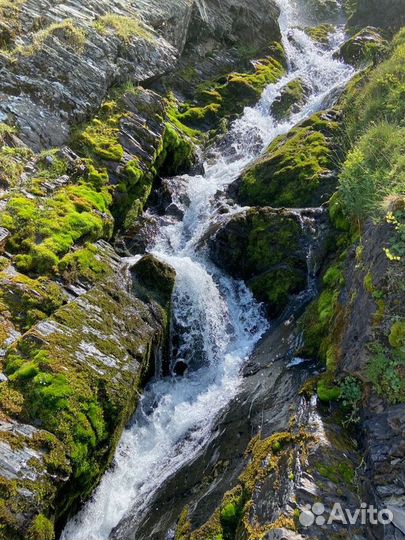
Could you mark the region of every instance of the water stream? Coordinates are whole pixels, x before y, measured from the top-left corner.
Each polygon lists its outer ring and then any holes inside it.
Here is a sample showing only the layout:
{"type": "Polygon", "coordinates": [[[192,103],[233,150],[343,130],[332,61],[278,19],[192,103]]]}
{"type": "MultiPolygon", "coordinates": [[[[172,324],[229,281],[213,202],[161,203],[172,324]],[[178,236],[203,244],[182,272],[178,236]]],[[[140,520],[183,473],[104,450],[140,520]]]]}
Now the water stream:
{"type": "Polygon", "coordinates": [[[181,181],[186,187],[190,203],[181,221],[169,223],[162,228],[150,251],[174,267],[177,275],[173,306],[175,328],[181,328],[173,362],[180,359],[190,367],[183,377],[171,376],[156,378],[146,388],[133,421],[124,432],[111,469],[106,473],[91,499],[67,525],[62,534],[62,540],[106,540],[114,528],[129,512],[135,521],[143,516],[151,499],[163,482],[197,454],[204,446],[216,417],[238,391],[241,367],[268,326],[260,308],[244,284],[231,279],[214,266],[199,248],[199,240],[218,217],[218,194],[237,178],[244,167],[261,153],[275,137],[290,130],[293,126],[328,104],[354,74],[351,68],[332,58],[333,53],[344,40],[343,28],[339,28],[331,38],[328,49],[316,44],[296,24],[300,19],[292,0],[278,0],[281,8],[280,24],[289,62],[289,73],[279,82],[268,87],[255,107],[245,109],[243,116],[234,122],[226,139],[210,152],[204,164],[205,174],[200,176],[183,176],[181,181]],[[270,107],[285,84],[299,76],[311,90],[307,103],[287,121],[278,124],[270,115],[270,107]]]}

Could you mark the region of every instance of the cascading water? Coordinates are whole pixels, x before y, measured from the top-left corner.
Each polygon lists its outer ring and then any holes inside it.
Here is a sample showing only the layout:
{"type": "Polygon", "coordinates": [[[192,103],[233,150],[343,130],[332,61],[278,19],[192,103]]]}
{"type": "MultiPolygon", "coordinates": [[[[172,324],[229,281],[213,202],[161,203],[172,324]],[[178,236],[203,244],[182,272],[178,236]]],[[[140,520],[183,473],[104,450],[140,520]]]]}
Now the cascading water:
{"type": "Polygon", "coordinates": [[[241,366],[267,328],[267,323],[252,296],[243,283],[232,280],[212,265],[198,248],[199,241],[216,217],[219,193],[237,178],[243,168],[260,154],[275,137],[290,130],[294,125],[322,108],[353,75],[353,69],[333,59],[333,53],[344,39],[343,29],[338,29],[331,39],[329,50],[317,45],[300,29],[295,26],[298,17],[293,0],[279,0],[281,10],[280,25],[289,62],[289,72],[281,81],[268,87],[255,107],[246,109],[242,117],[234,122],[226,139],[211,152],[210,160],[204,163],[204,176],[182,177],[182,183],[187,182],[187,192],[190,203],[182,221],[162,227],[157,240],[150,250],[154,255],[174,266],[177,275],[173,307],[176,326],[182,329],[175,355],[191,368],[181,377],[169,376],[154,380],[146,389],[132,423],[125,431],[117,450],[113,467],[104,476],[92,498],[63,531],[61,540],[106,540],[117,524],[129,513],[135,522],[142,517],[151,499],[163,482],[197,454],[204,446],[216,416],[238,391],[241,366]],[[287,121],[277,124],[268,111],[285,84],[299,77],[311,90],[307,103],[287,121]]]}

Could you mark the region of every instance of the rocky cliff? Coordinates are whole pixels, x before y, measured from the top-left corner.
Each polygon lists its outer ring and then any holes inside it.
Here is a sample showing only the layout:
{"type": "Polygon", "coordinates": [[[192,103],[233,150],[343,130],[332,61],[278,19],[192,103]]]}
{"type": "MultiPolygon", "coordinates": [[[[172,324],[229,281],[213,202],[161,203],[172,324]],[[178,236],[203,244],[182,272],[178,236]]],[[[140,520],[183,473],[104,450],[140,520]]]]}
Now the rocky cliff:
{"type": "MultiPolygon", "coordinates": [[[[249,80],[240,82],[247,103],[253,103],[264,84],[283,71],[279,52],[273,61],[271,43],[279,41],[278,9],[273,2],[259,0],[253,3],[180,0],[165,2],[150,0],[135,5],[131,2],[54,2],[26,0],[0,2],[0,61],[2,77],[0,101],[0,191],[1,195],[0,320],[1,377],[0,384],[0,538],[52,539],[69,514],[87,497],[110,462],[121,433],[134,411],[143,385],[168,362],[171,297],[175,279],[174,269],[148,256],[135,263],[120,258],[110,244],[122,245],[116,236],[119,229],[123,237],[136,223],[160,175],[176,174],[188,170],[196,159],[195,147],[209,137],[204,126],[196,130],[191,123],[195,109],[191,103],[180,112],[178,98],[205,80],[216,85],[215,79],[240,68],[242,78],[256,75],[250,60],[261,56],[269,68],[256,87],[249,80]]],[[[224,119],[240,112],[241,104],[231,104],[227,82],[223,86],[224,119]]]]}
{"type": "MultiPolygon", "coordinates": [[[[169,368],[172,296],[176,278],[174,269],[150,255],[141,256],[158,227],[181,219],[190,202],[181,177],[170,177],[187,172],[199,181],[201,149],[209,158],[211,142],[225,140],[228,123],[257,101],[268,84],[277,82],[290,67],[280,40],[279,7],[271,0],[174,0],[58,2],[43,0],[0,0],[0,461],[0,539],[52,540],[72,513],[87,499],[110,463],[122,431],[134,413],[142,389],[153,375],[169,368]]],[[[383,2],[311,0],[301,2],[305,34],[325,48],[336,24],[348,17],[346,44],[335,54],[359,70],[346,89],[338,89],[322,103],[325,109],[284,132],[229,186],[227,203],[199,245],[218,267],[247,284],[274,325],[244,369],[240,392],[217,420],[204,452],[163,485],[140,524],[127,516],[112,533],[113,538],[209,540],[350,538],[354,540],[404,538],[404,348],[405,344],[404,277],[404,32],[392,36],[405,22],[404,1],[383,2]],[[303,527],[299,514],[320,499],[328,510],[336,501],[354,511],[362,501],[393,511],[394,522],[382,527],[303,527]]],[[[308,81],[297,78],[285,84],[270,109],[279,123],[290,119],[308,101],[308,81]]]]}

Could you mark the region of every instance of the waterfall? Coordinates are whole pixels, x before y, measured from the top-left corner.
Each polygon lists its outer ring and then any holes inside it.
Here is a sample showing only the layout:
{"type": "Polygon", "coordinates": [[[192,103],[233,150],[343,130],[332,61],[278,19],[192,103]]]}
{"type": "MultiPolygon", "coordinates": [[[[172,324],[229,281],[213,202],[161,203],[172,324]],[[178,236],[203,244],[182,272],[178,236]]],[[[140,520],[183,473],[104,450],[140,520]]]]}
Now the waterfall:
{"type": "Polygon", "coordinates": [[[180,329],[175,361],[181,360],[189,367],[183,377],[169,376],[155,379],[147,386],[132,422],[123,433],[113,464],[86,505],[67,525],[62,534],[62,540],[105,540],[121,520],[129,513],[135,522],[142,517],[151,499],[163,482],[199,453],[207,440],[216,416],[237,393],[240,382],[240,369],[268,327],[260,307],[244,284],[228,277],[212,264],[198,247],[200,239],[217,218],[218,194],[237,178],[244,167],[261,153],[275,137],[287,132],[296,124],[329,103],[336,90],[344,86],[353,75],[353,69],[334,59],[333,54],[344,40],[344,29],[339,27],[332,38],[328,49],[314,43],[303,30],[296,26],[298,16],[293,0],[279,0],[281,11],[280,24],[289,64],[288,74],[275,84],[268,85],[257,106],[245,109],[243,116],[234,122],[225,141],[210,151],[210,159],[204,163],[205,174],[200,176],[183,176],[180,181],[187,184],[187,194],[190,202],[181,221],[163,226],[156,241],[149,251],[175,268],[177,276],[173,304],[175,326],[180,329]],[[286,84],[298,77],[311,89],[307,103],[287,121],[277,123],[269,112],[272,104],[286,84]]]}

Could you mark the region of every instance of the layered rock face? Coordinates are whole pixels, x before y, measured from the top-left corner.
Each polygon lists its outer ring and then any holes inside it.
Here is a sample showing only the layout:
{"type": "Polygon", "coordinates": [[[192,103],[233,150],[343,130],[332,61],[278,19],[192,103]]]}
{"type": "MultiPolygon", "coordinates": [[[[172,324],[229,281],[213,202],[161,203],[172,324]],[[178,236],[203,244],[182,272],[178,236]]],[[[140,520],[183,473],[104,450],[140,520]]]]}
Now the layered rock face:
{"type": "Polygon", "coordinates": [[[278,40],[277,9],[266,1],[258,0],[249,8],[233,0],[225,7],[212,1],[203,3],[191,1],[168,2],[148,1],[137,7],[130,2],[111,3],[106,1],[87,2],[84,10],[79,2],[60,3],[28,1],[21,0],[17,2],[4,2],[0,9],[2,51],[0,57],[3,80],[0,106],[1,120],[16,124],[19,128],[23,140],[36,150],[65,143],[69,135],[71,126],[93,115],[111,87],[130,80],[134,83],[144,83],[173,70],[186,42],[202,49],[196,53],[200,59],[221,44],[250,43],[259,51],[268,45],[268,35],[278,40]]]}
{"type": "MultiPolygon", "coordinates": [[[[153,374],[167,352],[167,344],[171,297],[175,276],[174,271],[151,257],[146,257],[132,267],[125,267],[106,243],[98,246],[110,274],[97,285],[55,311],[52,316],[31,327],[4,356],[6,377],[0,386],[2,459],[0,469],[3,496],[7,502],[2,508],[6,538],[16,537],[19,530],[35,536],[38,522],[56,506],[58,519],[89,492],[108,464],[122,431],[134,410],[143,384],[153,374]]],[[[9,267],[2,272],[2,291],[15,295],[14,302],[24,310],[22,298],[30,293],[29,282],[9,267]],[[23,285],[13,293],[11,287],[21,281],[23,285]]],[[[7,296],[2,301],[11,301],[7,296]]]]}
{"type": "MultiPolygon", "coordinates": [[[[171,299],[175,277],[174,270],[148,255],[135,264],[121,260],[110,244],[120,245],[116,232],[131,236],[159,177],[188,171],[196,159],[195,145],[208,138],[180,114],[178,101],[169,91],[182,89],[183,72],[200,70],[199,82],[243,68],[244,103],[253,103],[268,80],[276,80],[284,71],[279,59],[271,61],[269,44],[280,38],[276,3],[258,0],[252,3],[181,0],[133,2],[62,2],[6,0],[0,4],[0,63],[2,75],[0,102],[0,191],[1,195],[0,262],[0,343],[1,365],[0,392],[0,538],[51,540],[71,512],[89,495],[111,460],[118,441],[135,408],[143,385],[168,358],[171,299]],[[266,55],[266,75],[253,80],[250,59],[266,55]]],[[[223,84],[224,117],[239,113],[243,105],[232,101],[227,83],[223,84]]]]}

